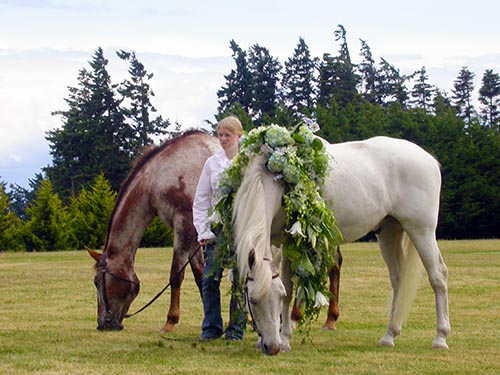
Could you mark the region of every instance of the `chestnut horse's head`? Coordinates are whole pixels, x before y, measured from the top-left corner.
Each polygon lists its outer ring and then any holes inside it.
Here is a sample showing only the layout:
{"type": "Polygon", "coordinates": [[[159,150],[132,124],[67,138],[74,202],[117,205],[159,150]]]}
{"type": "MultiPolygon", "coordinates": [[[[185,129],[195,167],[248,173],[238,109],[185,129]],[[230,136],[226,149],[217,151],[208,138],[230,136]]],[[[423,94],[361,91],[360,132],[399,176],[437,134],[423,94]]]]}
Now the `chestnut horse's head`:
{"type": "Polygon", "coordinates": [[[105,250],[102,254],[88,248],[87,249],[90,255],[96,262],[95,269],[94,283],[97,291],[97,312],[98,330],[119,330],[123,329],[123,320],[132,302],[139,293],[140,285],[139,279],[130,265],[122,264],[118,261],[112,261],[108,259],[105,250]]]}

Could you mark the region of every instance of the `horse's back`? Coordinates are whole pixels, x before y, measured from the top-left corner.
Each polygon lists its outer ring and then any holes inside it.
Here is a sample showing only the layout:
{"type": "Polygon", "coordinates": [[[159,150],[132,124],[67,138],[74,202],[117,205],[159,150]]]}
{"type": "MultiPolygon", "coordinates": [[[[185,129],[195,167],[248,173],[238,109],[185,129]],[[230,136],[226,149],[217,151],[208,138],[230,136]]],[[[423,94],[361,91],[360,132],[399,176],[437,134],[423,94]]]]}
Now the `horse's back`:
{"type": "Polygon", "coordinates": [[[201,171],[206,160],[220,148],[217,138],[201,132],[195,132],[179,139],[163,148],[163,150],[157,154],[149,167],[147,172],[146,185],[150,185],[151,193],[160,205],[165,201],[179,203],[184,202],[187,207],[186,209],[191,210],[192,201],[201,171]]]}
{"type": "Polygon", "coordinates": [[[136,166],[127,179],[123,193],[123,203],[135,201],[137,205],[150,206],[168,225],[173,226],[172,221],[176,213],[185,212],[190,214],[195,190],[204,164],[207,158],[214,154],[220,147],[218,139],[200,131],[189,131],[180,136],[170,140],[146,153],[136,166]]]}
{"type": "Polygon", "coordinates": [[[367,140],[328,145],[327,149],[332,158],[332,167],[324,189],[325,197],[333,203],[333,209],[343,233],[348,241],[354,240],[375,229],[385,217],[391,216],[403,223],[409,220],[414,220],[420,215],[427,225],[437,225],[437,215],[441,182],[439,163],[428,153],[420,147],[409,141],[387,137],[375,137],[367,140]]]}

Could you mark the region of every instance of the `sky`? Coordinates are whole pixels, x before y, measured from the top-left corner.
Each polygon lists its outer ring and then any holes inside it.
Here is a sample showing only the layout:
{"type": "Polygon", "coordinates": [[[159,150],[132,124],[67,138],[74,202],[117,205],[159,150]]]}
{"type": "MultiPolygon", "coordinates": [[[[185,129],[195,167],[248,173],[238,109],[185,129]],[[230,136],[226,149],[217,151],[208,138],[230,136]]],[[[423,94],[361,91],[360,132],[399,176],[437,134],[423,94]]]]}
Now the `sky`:
{"type": "Polygon", "coordinates": [[[253,0],[249,1],[227,0],[0,0],[0,182],[28,187],[28,181],[52,162],[49,145],[45,138],[47,131],[62,127],[61,117],[51,115],[55,111],[67,109],[68,88],[77,86],[78,71],[88,67],[94,52],[100,46],[109,62],[108,69],[113,83],[118,83],[127,77],[127,64],[116,57],[116,50],[135,51],[137,58],[154,77],[149,83],[156,95],[150,99],[162,116],[187,128],[204,127],[204,120],[214,121],[218,105],[216,92],[226,83],[224,78],[235,66],[228,43],[233,40],[245,51],[255,44],[265,47],[282,63],[292,56],[300,38],[304,39],[314,57],[321,57],[325,53],[336,55],[340,48],[333,35],[339,24],[345,28],[351,57],[354,63],[359,62],[360,38],[367,43],[377,63],[383,58],[407,75],[425,66],[430,83],[450,93],[456,78],[464,65],[476,75],[474,81],[477,92],[486,68],[500,74],[500,1],[479,0],[469,3],[446,0],[423,0],[411,2],[398,0],[368,0],[348,1],[320,0],[253,0]]]}

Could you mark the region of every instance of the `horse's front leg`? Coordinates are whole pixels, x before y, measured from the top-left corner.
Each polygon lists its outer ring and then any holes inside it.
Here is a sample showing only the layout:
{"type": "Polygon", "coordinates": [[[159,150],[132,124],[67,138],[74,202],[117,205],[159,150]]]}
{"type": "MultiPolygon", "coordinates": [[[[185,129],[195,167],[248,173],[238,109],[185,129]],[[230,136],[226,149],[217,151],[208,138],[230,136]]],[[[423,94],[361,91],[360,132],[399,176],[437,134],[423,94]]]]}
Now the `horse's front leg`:
{"type": "Polygon", "coordinates": [[[288,258],[284,257],[282,263],[282,276],[281,278],[286,290],[286,296],[283,301],[282,306],[282,324],[280,336],[281,338],[281,351],[290,351],[291,349],[290,340],[293,333],[293,329],[290,311],[290,304],[292,300],[293,294],[293,287],[291,277],[291,272],[290,263],[288,258]]]}

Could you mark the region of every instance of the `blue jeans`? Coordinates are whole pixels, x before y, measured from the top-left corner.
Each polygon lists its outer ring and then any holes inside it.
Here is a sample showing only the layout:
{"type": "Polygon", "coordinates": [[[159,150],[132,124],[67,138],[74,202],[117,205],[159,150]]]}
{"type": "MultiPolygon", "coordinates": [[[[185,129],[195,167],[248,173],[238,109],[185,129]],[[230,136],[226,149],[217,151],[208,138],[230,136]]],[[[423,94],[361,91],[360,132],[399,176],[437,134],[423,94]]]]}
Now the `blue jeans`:
{"type": "MultiPolygon", "coordinates": [[[[205,246],[206,259],[203,271],[202,290],[204,313],[204,318],[202,324],[202,338],[216,338],[221,336],[224,332],[221,310],[220,285],[223,269],[217,266],[216,260],[215,247],[214,243],[211,242],[205,246]]],[[[226,338],[241,339],[244,333],[246,324],[246,318],[245,314],[240,307],[236,298],[231,297],[229,322],[226,331],[226,338]]]]}

